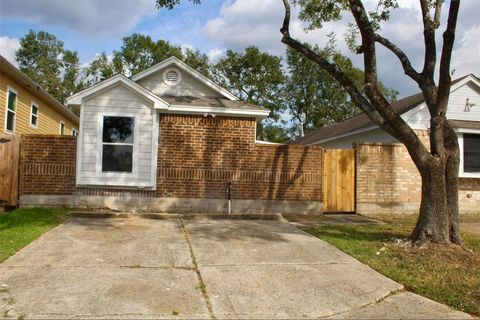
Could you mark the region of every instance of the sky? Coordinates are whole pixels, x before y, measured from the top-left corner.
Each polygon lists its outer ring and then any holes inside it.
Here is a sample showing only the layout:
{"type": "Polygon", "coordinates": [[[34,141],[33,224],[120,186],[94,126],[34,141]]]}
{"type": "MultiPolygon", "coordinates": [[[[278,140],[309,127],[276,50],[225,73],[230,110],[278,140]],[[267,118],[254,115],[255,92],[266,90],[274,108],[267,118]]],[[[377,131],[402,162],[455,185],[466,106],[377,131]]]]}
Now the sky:
{"type": "MultiPolygon", "coordinates": [[[[43,30],[53,34],[63,42],[66,49],[78,51],[81,64],[87,64],[104,50],[108,55],[121,47],[123,37],[136,33],[150,35],[154,40],[163,39],[177,45],[192,47],[206,53],[214,60],[227,50],[242,51],[245,47],[253,45],[273,54],[284,56],[286,47],[281,41],[280,29],[284,11],[282,0],[203,0],[201,5],[196,5],[186,0],[172,10],[156,9],[155,0],[0,0],[0,54],[14,63],[14,52],[19,46],[19,39],[31,29],[36,31],[43,30]]],[[[478,14],[480,7],[480,0],[463,0],[458,19],[456,39],[452,62],[453,79],[471,73],[480,76],[480,21],[478,14]]],[[[397,0],[400,7],[393,12],[390,21],[382,27],[381,34],[389,38],[408,54],[414,66],[418,68],[422,65],[424,53],[421,18],[417,0],[397,0]]],[[[346,14],[343,20],[326,24],[322,30],[305,31],[305,23],[298,19],[298,10],[294,9],[290,28],[292,36],[302,41],[321,46],[326,44],[328,33],[335,31],[338,49],[351,58],[356,66],[362,68],[362,58],[349,51],[343,39],[351,17],[346,14]]],[[[417,92],[418,88],[403,72],[399,63],[391,53],[379,47],[378,54],[379,77],[388,87],[398,90],[401,97],[417,92]]],[[[448,0],[442,14],[442,28],[446,23],[448,0]]],[[[376,0],[365,0],[366,7],[374,7],[376,0]]],[[[441,50],[441,35],[438,31],[438,49],[441,50]]]]}

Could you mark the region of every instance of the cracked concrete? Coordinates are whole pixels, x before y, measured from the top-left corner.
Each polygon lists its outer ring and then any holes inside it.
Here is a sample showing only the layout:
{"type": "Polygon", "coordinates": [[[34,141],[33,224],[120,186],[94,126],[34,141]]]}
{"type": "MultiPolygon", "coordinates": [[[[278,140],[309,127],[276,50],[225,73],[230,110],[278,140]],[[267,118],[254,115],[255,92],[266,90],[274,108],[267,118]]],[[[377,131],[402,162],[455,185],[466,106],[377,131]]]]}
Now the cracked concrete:
{"type": "Polygon", "coordinates": [[[318,318],[322,317],[347,318],[464,318],[469,316],[432,301],[402,290],[401,285],[389,279],[326,243],[285,223],[278,221],[208,220],[164,220],[75,218],[50,231],[0,265],[0,285],[7,289],[1,292],[0,311],[8,310],[7,317],[16,318],[21,315],[27,318],[196,318],[318,318]]]}

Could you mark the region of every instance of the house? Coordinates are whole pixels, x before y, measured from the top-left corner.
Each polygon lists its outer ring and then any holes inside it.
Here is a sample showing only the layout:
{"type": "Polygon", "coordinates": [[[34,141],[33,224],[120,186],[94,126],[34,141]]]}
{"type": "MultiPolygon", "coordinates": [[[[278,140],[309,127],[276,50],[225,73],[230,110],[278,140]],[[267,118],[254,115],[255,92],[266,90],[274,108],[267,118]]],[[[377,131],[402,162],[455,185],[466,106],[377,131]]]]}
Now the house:
{"type": "MultiPolygon", "coordinates": [[[[387,133],[383,131],[363,113],[346,120],[314,131],[295,141],[295,145],[321,146],[327,149],[355,149],[355,180],[356,212],[362,214],[393,213],[407,213],[418,212],[421,198],[421,177],[405,147],[387,133]]],[[[473,75],[468,75],[453,81],[446,115],[449,122],[457,134],[460,148],[459,188],[459,208],[461,213],[478,213],[480,206],[480,80],[473,75]]],[[[410,125],[423,141],[427,143],[430,117],[422,94],[418,93],[392,103],[394,109],[410,125]]]]}
{"type": "Polygon", "coordinates": [[[80,128],[78,137],[27,136],[22,140],[20,166],[20,206],[70,206],[84,208],[107,208],[121,210],[144,210],[160,212],[194,212],[223,213],[228,212],[230,198],[231,211],[235,213],[261,213],[284,212],[319,213],[322,209],[322,167],[317,161],[323,157],[322,148],[263,143],[256,140],[256,123],[270,114],[268,109],[241,101],[229,92],[176,58],[171,57],[144,71],[129,77],[120,74],[75,94],[67,99],[67,105],[80,109],[80,128]]]}
{"type": "MultiPolygon", "coordinates": [[[[460,177],[480,177],[480,80],[471,74],[453,81],[446,115],[450,124],[457,133],[461,154],[460,177]]],[[[369,118],[364,113],[338,123],[333,124],[311,132],[294,142],[294,144],[311,145],[319,145],[328,149],[352,149],[354,143],[364,142],[399,143],[396,139],[382,130],[369,118]]],[[[430,117],[422,94],[418,93],[392,103],[394,110],[423,138],[428,139],[428,132],[430,117]]]]}
{"type": "Polygon", "coordinates": [[[27,76],[10,63],[0,54],[0,128],[2,133],[22,135],[23,134],[41,134],[64,135],[74,135],[78,134],[79,122],[79,118],[65,107],[62,103],[57,100],[27,76]]]}

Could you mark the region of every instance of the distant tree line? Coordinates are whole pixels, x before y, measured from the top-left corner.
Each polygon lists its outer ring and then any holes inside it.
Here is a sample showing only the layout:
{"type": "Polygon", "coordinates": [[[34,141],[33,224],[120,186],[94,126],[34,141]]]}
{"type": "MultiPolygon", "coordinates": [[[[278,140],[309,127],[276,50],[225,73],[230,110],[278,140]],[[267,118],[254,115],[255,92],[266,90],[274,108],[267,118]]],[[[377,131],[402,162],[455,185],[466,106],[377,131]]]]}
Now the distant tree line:
{"type": "MultiPolygon", "coordinates": [[[[287,49],[286,58],[262,52],[255,46],[245,48],[243,52],[228,51],[215,61],[210,61],[207,55],[199,51],[175,45],[163,40],[153,40],[149,35],[133,34],[123,38],[123,45],[109,56],[104,51],[83,67],[79,63],[78,52],[65,49],[63,42],[50,33],[30,30],[20,41],[20,47],[16,52],[16,60],[21,71],[25,73],[61,102],[74,93],[119,73],[131,76],[146,69],[171,56],[175,56],[190,66],[229,90],[242,100],[271,109],[271,114],[257,127],[257,138],[274,142],[285,142],[317,128],[351,117],[359,112],[343,87],[325,71],[316,67],[311,60],[291,49],[287,49]]],[[[363,87],[363,71],[353,66],[352,61],[335,49],[332,38],[329,44],[321,50],[316,46],[311,49],[335,64],[355,81],[358,87],[363,87]]],[[[395,99],[397,92],[386,88],[382,85],[382,90],[391,102],[395,99]]]]}

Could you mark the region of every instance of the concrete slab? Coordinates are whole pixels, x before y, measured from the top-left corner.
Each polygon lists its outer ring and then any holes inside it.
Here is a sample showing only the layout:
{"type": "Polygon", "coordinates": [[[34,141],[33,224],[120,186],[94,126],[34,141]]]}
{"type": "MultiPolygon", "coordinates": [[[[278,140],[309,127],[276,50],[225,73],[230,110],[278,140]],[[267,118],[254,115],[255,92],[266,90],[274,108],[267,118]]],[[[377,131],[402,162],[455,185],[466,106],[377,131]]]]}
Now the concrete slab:
{"type": "Polygon", "coordinates": [[[163,221],[159,224],[155,221],[143,219],[95,219],[75,218],[47,233],[6,261],[3,265],[10,266],[34,266],[45,265],[68,266],[99,266],[103,265],[126,266],[162,267],[193,267],[188,246],[184,238],[179,221],[163,221]]]}
{"type": "Polygon", "coordinates": [[[346,311],[370,303],[387,295],[392,291],[401,289],[402,286],[387,278],[380,275],[364,265],[352,264],[264,265],[199,267],[200,271],[207,286],[214,313],[218,318],[282,319],[315,318],[346,311]]]}
{"type": "Polygon", "coordinates": [[[415,294],[408,292],[400,292],[378,302],[373,303],[361,308],[351,310],[345,313],[332,315],[329,319],[469,319],[474,318],[464,313],[454,310],[436,302],[415,294]]]}
{"type": "Polygon", "coordinates": [[[323,316],[338,315],[355,317],[355,312],[363,311],[366,316],[378,312],[388,318],[401,314],[417,319],[417,314],[431,314],[433,318],[442,313],[457,315],[451,309],[415,295],[405,297],[390,294],[403,287],[324,242],[285,223],[277,221],[203,220],[184,221],[187,233],[183,234],[182,221],[175,220],[75,218],[47,233],[0,265],[0,314],[16,318],[24,315],[28,318],[196,318],[315,318],[323,316]],[[199,289],[206,285],[206,294],[199,289]],[[384,298],[379,304],[374,302],[384,298]]]}
{"type": "Polygon", "coordinates": [[[0,284],[6,284],[8,292],[12,300],[7,315],[16,318],[23,315],[27,318],[51,319],[88,318],[209,318],[210,316],[198,285],[195,272],[189,270],[152,268],[98,267],[9,267],[1,266],[0,271],[0,284]]]}
{"type": "Polygon", "coordinates": [[[291,264],[361,263],[323,241],[285,223],[277,221],[238,221],[222,220],[214,221],[205,220],[201,221],[190,221],[186,223],[199,266],[246,265],[291,264]]]}

